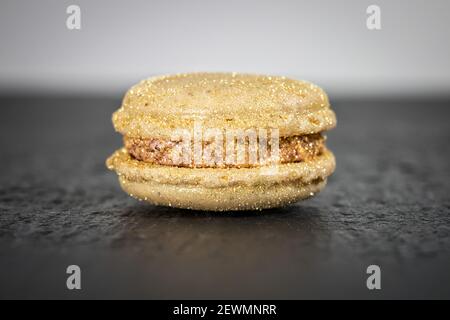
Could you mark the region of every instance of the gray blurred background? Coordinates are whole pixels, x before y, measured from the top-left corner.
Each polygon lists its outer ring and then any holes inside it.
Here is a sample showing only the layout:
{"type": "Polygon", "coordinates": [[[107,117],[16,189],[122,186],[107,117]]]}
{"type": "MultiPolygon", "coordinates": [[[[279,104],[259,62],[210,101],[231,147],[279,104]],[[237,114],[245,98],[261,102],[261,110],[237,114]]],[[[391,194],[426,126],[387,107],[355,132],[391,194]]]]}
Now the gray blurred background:
{"type": "Polygon", "coordinates": [[[306,79],[322,85],[334,96],[414,96],[447,95],[450,88],[450,48],[449,41],[450,19],[450,1],[383,1],[379,0],[315,1],[274,0],[228,1],[193,0],[111,1],[1,0],[0,15],[0,93],[24,92],[102,94],[121,93],[138,80],[156,74],[195,71],[230,71],[277,74],[306,79]],[[372,32],[366,28],[366,9],[371,3],[381,6],[382,30],[372,32]],[[66,9],[71,3],[81,6],[81,30],[73,31],[66,29],[66,9]]]}

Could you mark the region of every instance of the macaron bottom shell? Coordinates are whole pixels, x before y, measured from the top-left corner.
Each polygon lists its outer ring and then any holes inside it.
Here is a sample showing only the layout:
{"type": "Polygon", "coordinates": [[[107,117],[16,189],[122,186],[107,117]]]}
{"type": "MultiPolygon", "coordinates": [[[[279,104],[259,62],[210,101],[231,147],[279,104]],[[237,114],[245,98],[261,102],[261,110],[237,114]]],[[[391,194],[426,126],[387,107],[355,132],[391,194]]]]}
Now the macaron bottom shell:
{"type": "Polygon", "coordinates": [[[154,205],[165,206],[184,209],[208,211],[227,211],[260,210],[285,206],[313,196],[324,188],[326,184],[326,180],[319,179],[308,184],[303,184],[299,181],[291,181],[286,183],[264,186],[244,186],[213,188],[207,188],[202,186],[182,185],[162,184],[149,181],[142,182],[134,181],[129,181],[125,178],[120,178],[120,184],[124,191],[131,196],[148,202],[154,205]]]}
{"type": "Polygon", "coordinates": [[[328,150],[313,160],[298,163],[280,164],[274,168],[268,167],[215,169],[211,168],[197,168],[193,169],[173,166],[152,165],[132,158],[124,149],[115,152],[107,161],[108,168],[117,172],[122,189],[133,197],[157,205],[196,210],[217,211],[257,210],[280,207],[311,197],[324,188],[328,177],[335,170],[335,159],[332,153],[328,150]]]}

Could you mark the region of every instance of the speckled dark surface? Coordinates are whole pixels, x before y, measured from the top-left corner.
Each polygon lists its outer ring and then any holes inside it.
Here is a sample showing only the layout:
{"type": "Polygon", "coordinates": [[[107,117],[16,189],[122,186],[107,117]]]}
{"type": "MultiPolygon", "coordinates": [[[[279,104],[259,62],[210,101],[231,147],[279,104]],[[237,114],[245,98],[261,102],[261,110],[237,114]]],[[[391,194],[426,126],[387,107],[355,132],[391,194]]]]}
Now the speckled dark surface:
{"type": "Polygon", "coordinates": [[[110,114],[120,104],[120,99],[48,97],[2,98],[0,103],[0,298],[332,298],[450,298],[450,159],[449,140],[450,101],[409,101],[334,101],[338,117],[338,128],[329,133],[329,145],[336,155],[338,166],[326,189],[315,198],[284,209],[252,213],[213,214],[154,207],[131,199],[120,190],[116,176],[105,168],[104,159],[121,144],[120,136],[114,133],[110,121],[110,114]],[[82,291],[70,291],[65,288],[65,268],[71,264],[81,265],[82,273],[82,291]],[[366,266],[377,263],[382,268],[382,290],[370,291],[365,288],[366,266]]]}

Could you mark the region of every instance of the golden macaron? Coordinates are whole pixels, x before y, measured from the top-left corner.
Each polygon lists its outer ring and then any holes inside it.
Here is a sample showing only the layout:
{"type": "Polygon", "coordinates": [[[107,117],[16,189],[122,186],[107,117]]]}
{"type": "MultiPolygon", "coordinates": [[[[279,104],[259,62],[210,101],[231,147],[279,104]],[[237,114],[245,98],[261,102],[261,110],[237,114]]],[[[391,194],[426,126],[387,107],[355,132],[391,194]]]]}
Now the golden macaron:
{"type": "Polygon", "coordinates": [[[113,114],[113,123],[116,130],[124,136],[124,148],[117,151],[107,160],[108,168],[117,172],[121,186],[130,195],[154,204],[189,209],[220,211],[239,210],[254,210],[283,206],[311,196],[323,189],[330,174],[335,170],[334,155],[326,148],[323,133],[336,125],[335,114],[330,108],[327,96],[321,88],[308,82],[279,77],[231,73],[192,73],[156,77],[141,81],[126,93],[121,108],[113,114]]]}

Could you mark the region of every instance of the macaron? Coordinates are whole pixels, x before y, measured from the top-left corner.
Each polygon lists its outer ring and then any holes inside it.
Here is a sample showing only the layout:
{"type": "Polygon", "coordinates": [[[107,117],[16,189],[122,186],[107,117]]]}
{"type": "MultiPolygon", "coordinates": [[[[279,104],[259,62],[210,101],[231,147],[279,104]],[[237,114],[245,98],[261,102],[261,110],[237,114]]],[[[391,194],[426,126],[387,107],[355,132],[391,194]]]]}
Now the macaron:
{"type": "Polygon", "coordinates": [[[124,146],[107,159],[107,167],[118,174],[121,187],[131,196],[157,205],[188,209],[214,211],[259,210],[284,206],[313,196],[324,188],[328,178],[335,170],[335,158],[326,146],[325,132],[335,127],[336,123],[335,113],[331,110],[327,95],[321,88],[309,82],[273,76],[231,73],[188,73],[149,78],[140,82],[128,90],[119,109],[113,115],[113,124],[116,131],[123,135],[124,146]]]}

